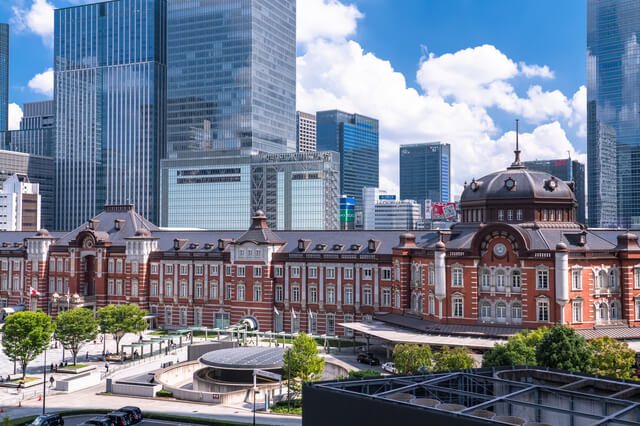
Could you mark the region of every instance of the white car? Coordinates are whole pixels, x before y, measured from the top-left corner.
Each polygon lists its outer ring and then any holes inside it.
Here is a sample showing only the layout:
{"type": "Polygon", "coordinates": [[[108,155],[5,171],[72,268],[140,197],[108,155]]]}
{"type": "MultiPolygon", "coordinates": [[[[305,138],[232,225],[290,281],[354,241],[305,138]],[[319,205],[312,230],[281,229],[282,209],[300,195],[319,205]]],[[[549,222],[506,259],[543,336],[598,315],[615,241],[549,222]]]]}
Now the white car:
{"type": "Polygon", "coordinates": [[[393,362],[388,362],[381,365],[382,369],[392,374],[397,374],[397,371],[394,366],[393,362]]]}

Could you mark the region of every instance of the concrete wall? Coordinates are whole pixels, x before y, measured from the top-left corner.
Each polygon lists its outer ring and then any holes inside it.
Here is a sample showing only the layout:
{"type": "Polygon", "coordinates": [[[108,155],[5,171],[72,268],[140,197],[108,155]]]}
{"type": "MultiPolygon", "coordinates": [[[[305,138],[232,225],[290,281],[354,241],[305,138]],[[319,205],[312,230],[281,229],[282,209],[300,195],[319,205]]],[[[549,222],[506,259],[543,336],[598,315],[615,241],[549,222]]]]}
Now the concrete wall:
{"type": "Polygon", "coordinates": [[[60,391],[67,392],[72,392],[94,386],[100,383],[100,372],[96,370],[93,371],[76,375],[63,379],[57,380],[55,384],[55,389],[60,391]]]}
{"type": "Polygon", "coordinates": [[[115,394],[130,395],[144,397],[154,397],[157,391],[162,389],[162,384],[146,384],[126,382],[116,382],[111,384],[111,392],[115,394]]]}

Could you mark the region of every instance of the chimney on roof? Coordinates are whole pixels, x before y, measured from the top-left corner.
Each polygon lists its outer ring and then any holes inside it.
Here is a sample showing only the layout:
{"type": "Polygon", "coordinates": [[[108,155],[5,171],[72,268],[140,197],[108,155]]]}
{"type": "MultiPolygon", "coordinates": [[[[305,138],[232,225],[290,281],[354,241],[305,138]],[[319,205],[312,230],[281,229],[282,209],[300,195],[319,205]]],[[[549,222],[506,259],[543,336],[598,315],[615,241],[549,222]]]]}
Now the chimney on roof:
{"type": "Polygon", "coordinates": [[[120,230],[121,230],[125,223],[125,220],[120,219],[116,219],[114,222],[114,228],[119,231],[120,230]]]}
{"type": "Polygon", "coordinates": [[[88,228],[92,230],[96,230],[100,222],[99,220],[94,219],[90,219],[88,222],[88,228]]]}
{"type": "Polygon", "coordinates": [[[405,233],[400,235],[400,243],[399,247],[404,248],[411,248],[416,247],[416,238],[414,234],[409,233],[405,233]]]}
{"type": "Polygon", "coordinates": [[[640,248],[638,244],[638,236],[635,234],[629,232],[625,232],[627,233],[617,235],[617,245],[616,249],[621,250],[631,250],[635,249],[636,250],[640,248]]]}

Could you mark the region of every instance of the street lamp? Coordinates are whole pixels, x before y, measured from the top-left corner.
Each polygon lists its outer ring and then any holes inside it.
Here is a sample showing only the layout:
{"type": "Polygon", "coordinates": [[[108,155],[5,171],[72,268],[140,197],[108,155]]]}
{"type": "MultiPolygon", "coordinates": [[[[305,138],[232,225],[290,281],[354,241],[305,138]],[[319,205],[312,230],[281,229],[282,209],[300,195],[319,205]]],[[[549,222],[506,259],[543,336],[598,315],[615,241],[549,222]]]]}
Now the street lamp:
{"type": "Polygon", "coordinates": [[[43,387],[42,408],[42,415],[45,415],[45,411],[46,391],[46,383],[47,385],[46,374],[47,362],[46,360],[47,350],[45,347],[44,354],[43,377],[43,387]]]}
{"type": "Polygon", "coordinates": [[[256,411],[256,397],[259,392],[258,390],[254,388],[253,393],[253,421],[252,425],[255,426],[256,424],[256,417],[255,419],[256,411]]]}

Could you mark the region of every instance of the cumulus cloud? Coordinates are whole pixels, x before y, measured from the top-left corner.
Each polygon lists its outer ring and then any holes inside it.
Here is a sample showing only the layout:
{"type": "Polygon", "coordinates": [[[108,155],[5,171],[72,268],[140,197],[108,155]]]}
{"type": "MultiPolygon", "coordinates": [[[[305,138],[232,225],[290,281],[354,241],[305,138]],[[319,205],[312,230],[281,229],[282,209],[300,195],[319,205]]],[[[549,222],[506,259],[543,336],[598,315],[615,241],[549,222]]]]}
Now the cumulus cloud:
{"type": "Polygon", "coordinates": [[[550,70],[547,65],[542,66],[536,65],[529,65],[523,62],[520,62],[519,65],[521,73],[528,78],[537,77],[548,79],[551,79],[555,77],[554,72],[550,70]]]}
{"type": "Polygon", "coordinates": [[[23,115],[23,111],[19,105],[11,102],[8,106],[8,130],[18,130],[23,115]]]}
{"type": "Polygon", "coordinates": [[[572,113],[568,124],[573,127],[577,127],[577,135],[581,137],[587,137],[587,91],[585,86],[583,84],[573,96],[571,100],[572,113]]]}
{"type": "Polygon", "coordinates": [[[54,72],[52,68],[48,68],[47,70],[42,73],[36,74],[28,83],[28,87],[34,91],[38,93],[43,94],[49,97],[53,97],[53,92],[54,72]]]}
{"type": "Polygon", "coordinates": [[[47,47],[53,47],[54,19],[54,6],[46,0],[34,0],[29,8],[22,8],[18,6],[12,6],[13,14],[14,14],[10,21],[17,31],[28,31],[40,36],[47,47]]]}
{"type": "Polygon", "coordinates": [[[341,40],[354,33],[357,26],[357,20],[362,18],[363,14],[359,11],[355,5],[346,5],[337,0],[297,0],[297,43],[304,43],[321,38],[332,40],[341,40]]]}
{"type": "Polygon", "coordinates": [[[572,146],[561,123],[575,116],[576,124],[579,120],[573,100],[568,100],[559,90],[546,91],[537,85],[530,86],[525,96],[519,96],[507,80],[524,74],[521,67],[493,46],[486,45],[440,56],[430,55],[421,62],[416,76],[422,91],[409,87],[403,75],[395,70],[390,62],[367,52],[356,41],[336,41],[318,39],[307,44],[305,53],[297,58],[297,91],[298,109],[308,111],[338,108],[371,116],[380,119],[380,187],[398,192],[398,153],[400,144],[439,141],[452,144],[452,196],[459,196],[464,182],[505,167],[513,161],[515,132],[502,132],[496,125],[489,112],[489,107],[496,107],[538,124],[531,132],[520,135],[523,159],[545,159],[566,156],[568,150],[574,158],[585,159],[572,146]]]}

